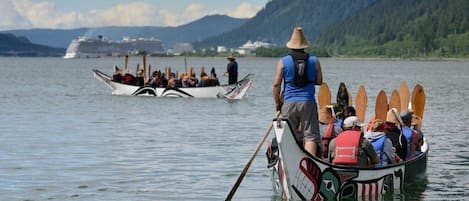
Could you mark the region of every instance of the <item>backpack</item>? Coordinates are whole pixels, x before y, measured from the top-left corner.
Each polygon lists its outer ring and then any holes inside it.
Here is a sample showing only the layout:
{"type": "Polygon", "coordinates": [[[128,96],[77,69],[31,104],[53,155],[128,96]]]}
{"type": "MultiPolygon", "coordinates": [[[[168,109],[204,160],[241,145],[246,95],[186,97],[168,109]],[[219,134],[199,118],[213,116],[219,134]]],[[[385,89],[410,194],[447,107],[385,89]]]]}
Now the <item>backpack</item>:
{"type": "Polygon", "coordinates": [[[303,87],[307,84],[309,83],[307,71],[308,64],[309,54],[302,52],[293,52],[289,54],[292,57],[295,64],[295,76],[293,82],[294,85],[298,87],[303,87]]]}

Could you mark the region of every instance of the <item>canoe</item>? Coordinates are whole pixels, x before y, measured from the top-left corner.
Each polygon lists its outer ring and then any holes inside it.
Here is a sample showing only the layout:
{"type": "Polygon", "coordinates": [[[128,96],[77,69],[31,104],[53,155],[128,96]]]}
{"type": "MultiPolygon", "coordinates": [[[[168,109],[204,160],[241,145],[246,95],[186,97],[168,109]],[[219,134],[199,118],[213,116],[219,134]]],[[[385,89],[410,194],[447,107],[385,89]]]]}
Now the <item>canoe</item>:
{"type": "Polygon", "coordinates": [[[273,120],[273,125],[276,137],[268,147],[267,153],[274,192],[285,200],[338,200],[342,199],[359,200],[381,200],[385,194],[390,193],[398,194],[404,191],[404,186],[409,183],[424,180],[426,176],[427,156],[429,148],[425,138],[420,152],[414,159],[407,161],[382,167],[370,168],[363,168],[334,165],[311,155],[305,151],[295,139],[290,125],[286,119],[273,120]]]}
{"type": "Polygon", "coordinates": [[[147,86],[138,86],[125,84],[112,81],[112,77],[98,70],[94,69],[93,71],[94,77],[100,81],[104,82],[112,91],[113,95],[145,96],[168,97],[198,98],[215,98],[238,99],[242,99],[246,94],[252,83],[252,81],[250,78],[252,74],[247,75],[237,83],[229,85],[225,85],[206,87],[198,87],[176,88],[163,88],[147,86]]]}

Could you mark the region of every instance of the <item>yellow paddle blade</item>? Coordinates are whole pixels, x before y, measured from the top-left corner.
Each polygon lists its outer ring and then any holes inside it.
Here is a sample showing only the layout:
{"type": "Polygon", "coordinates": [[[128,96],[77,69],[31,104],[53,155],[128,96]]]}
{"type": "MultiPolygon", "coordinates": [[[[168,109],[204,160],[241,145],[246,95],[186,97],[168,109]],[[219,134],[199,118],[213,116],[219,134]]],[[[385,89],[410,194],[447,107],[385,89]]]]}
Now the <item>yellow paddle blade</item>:
{"type": "Polygon", "coordinates": [[[386,118],[388,107],[387,98],[386,94],[384,90],[381,90],[378,94],[376,98],[375,111],[375,118],[377,119],[386,120],[386,118]]]}
{"type": "Polygon", "coordinates": [[[358,90],[355,101],[355,106],[356,114],[360,122],[364,123],[365,121],[366,112],[367,104],[367,97],[365,89],[366,88],[362,85],[360,85],[358,89],[358,90]]]}
{"type": "Polygon", "coordinates": [[[400,95],[397,90],[393,90],[391,95],[390,97],[389,106],[390,110],[391,108],[395,108],[399,111],[401,107],[401,102],[400,95]]]}
{"type": "Polygon", "coordinates": [[[408,87],[405,81],[402,81],[400,84],[399,90],[398,90],[400,97],[401,101],[401,106],[400,111],[407,110],[408,110],[410,97],[410,92],[408,87]]]}
{"type": "Polygon", "coordinates": [[[319,89],[318,96],[319,109],[321,109],[325,107],[327,105],[331,105],[331,93],[329,88],[326,82],[324,82],[320,85],[319,89]]]}
{"type": "Polygon", "coordinates": [[[414,87],[412,94],[412,108],[415,114],[421,118],[422,120],[425,106],[425,99],[426,99],[424,90],[422,86],[418,84],[414,87]]]}

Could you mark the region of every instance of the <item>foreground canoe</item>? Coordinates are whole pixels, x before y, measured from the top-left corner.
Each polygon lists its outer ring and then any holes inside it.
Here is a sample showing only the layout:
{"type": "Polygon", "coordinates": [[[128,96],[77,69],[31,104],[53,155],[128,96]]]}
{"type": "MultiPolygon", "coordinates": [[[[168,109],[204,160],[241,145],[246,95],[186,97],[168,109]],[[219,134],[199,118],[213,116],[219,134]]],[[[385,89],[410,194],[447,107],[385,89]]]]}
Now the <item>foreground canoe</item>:
{"type": "MultiPolygon", "coordinates": [[[[427,155],[429,148],[425,139],[421,148],[422,152],[415,158],[411,160],[383,167],[373,168],[363,168],[349,167],[333,165],[309,154],[298,144],[292,133],[290,124],[284,119],[273,121],[278,149],[277,159],[274,160],[268,156],[274,191],[285,200],[337,200],[341,199],[362,200],[380,200],[384,194],[391,193],[403,193],[405,184],[415,181],[420,181],[426,178],[427,155]]],[[[273,149],[268,149],[268,153],[272,154],[273,149]]],[[[270,147],[274,147],[273,142],[270,147]]]]}
{"type": "Polygon", "coordinates": [[[114,95],[148,96],[166,97],[201,98],[217,98],[238,99],[242,99],[246,94],[252,83],[252,81],[250,78],[251,74],[249,74],[242,79],[238,82],[234,84],[228,85],[224,85],[208,87],[198,87],[176,88],[156,88],[148,86],[145,87],[125,84],[112,81],[112,77],[98,70],[94,69],[93,72],[95,78],[105,83],[112,91],[113,96],[114,95]]]}

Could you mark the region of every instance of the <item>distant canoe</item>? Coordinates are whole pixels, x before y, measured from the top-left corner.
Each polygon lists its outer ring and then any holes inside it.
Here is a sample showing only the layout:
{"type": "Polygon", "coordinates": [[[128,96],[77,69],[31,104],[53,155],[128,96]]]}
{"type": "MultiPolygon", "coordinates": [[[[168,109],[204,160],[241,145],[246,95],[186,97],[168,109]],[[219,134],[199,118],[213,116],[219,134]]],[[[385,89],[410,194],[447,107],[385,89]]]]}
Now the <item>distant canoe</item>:
{"type": "Polygon", "coordinates": [[[422,181],[426,176],[427,156],[429,147],[425,139],[420,153],[412,160],[377,168],[362,168],[333,165],[316,157],[312,156],[304,150],[296,140],[286,119],[274,120],[273,125],[275,129],[276,141],[270,145],[267,151],[268,155],[277,157],[268,157],[274,191],[285,200],[339,200],[343,199],[358,200],[382,200],[383,195],[389,193],[400,193],[404,191],[405,184],[415,181],[422,181]],[[272,148],[275,143],[278,153],[272,148]]]}
{"type": "Polygon", "coordinates": [[[112,81],[112,77],[98,70],[94,69],[93,72],[95,78],[105,83],[112,91],[113,95],[145,96],[168,97],[198,98],[215,98],[238,99],[242,99],[246,94],[252,83],[252,81],[250,78],[252,74],[247,75],[237,83],[229,85],[225,85],[206,87],[198,87],[176,88],[156,88],[148,86],[138,86],[125,84],[112,81]]]}

